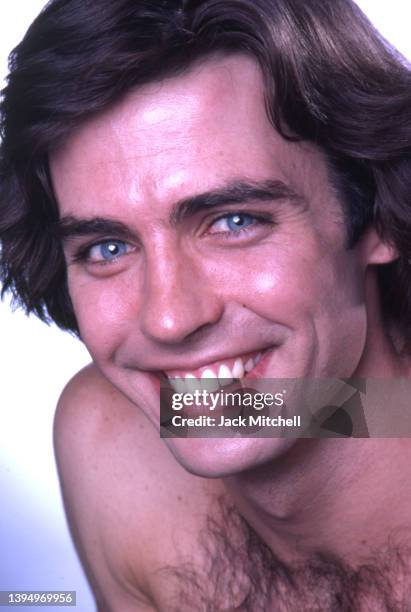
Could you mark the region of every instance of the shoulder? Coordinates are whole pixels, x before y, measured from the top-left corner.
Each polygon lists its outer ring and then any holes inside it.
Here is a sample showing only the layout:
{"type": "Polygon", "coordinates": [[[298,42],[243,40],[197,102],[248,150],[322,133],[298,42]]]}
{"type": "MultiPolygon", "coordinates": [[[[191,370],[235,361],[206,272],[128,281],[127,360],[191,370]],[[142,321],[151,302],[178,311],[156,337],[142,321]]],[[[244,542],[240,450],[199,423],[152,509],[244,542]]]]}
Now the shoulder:
{"type": "Polygon", "coordinates": [[[66,511],[73,536],[82,561],[98,599],[104,602],[124,600],[120,609],[127,610],[127,600],[133,601],[133,610],[139,597],[143,601],[142,593],[152,593],[151,575],[162,565],[176,563],[176,539],[181,550],[189,550],[199,530],[199,508],[206,509],[216,487],[214,483],[187,473],[174,459],[160,438],[158,433],[139,408],[130,402],[101,375],[95,366],[91,365],[78,373],[64,389],[57,407],[54,429],[55,450],[66,511]],[[178,527],[184,515],[184,528],[178,527]]]}
{"type": "MultiPolygon", "coordinates": [[[[127,418],[130,411],[127,400],[109,384],[94,366],[90,365],[75,375],[64,388],[58,403],[54,424],[54,446],[65,508],[72,536],[100,609],[114,611],[121,600],[122,609],[127,610],[127,600],[130,599],[130,609],[135,609],[136,598],[140,597],[144,586],[129,581],[125,565],[125,551],[121,550],[123,536],[118,526],[123,511],[115,502],[119,486],[114,475],[113,454],[115,450],[113,440],[119,427],[116,419],[127,418]]],[[[142,596],[141,610],[145,609],[142,596]]],[[[140,568],[136,568],[137,575],[141,574],[140,568]]]]}
{"type": "Polygon", "coordinates": [[[113,478],[114,493],[120,486],[123,496],[129,486],[134,490],[137,484],[141,489],[139,499],[139,508],[147,509],[150,504],[156,504],[166,495],[169,507],[176,495],[170,499],[170,479],[177,494],[186,491],[187,486],[193,489],[207,487],[208,480],[188,473],[176,461],[160,437],[159,432],[146,417],[141,409],[130,401],[108,381],[104,377],[94,365],[89,365],[74,376],[63,390],[57,407],[54,426],[54,436],[56,452],[62,468],[68,468],[62,476],[68,478],[71,469],[84,468],[82,475],[92,479],[90,483],[94,492],[100,487],[106,488],[109,482],[113,478]]]}
{"type": "Polygon", "coordinates": [[[97,448],[106,437],[108,443],[112,437],[112,427],[118,427],[124,419],[133,418],[139,421],[139,426],[144,427],[150,425],[145,420],[143,415],[136,406],[131,409],[131,403],[108,382],[94,365],[90,364],[75,375],[68,383],[61,394],[57,407],[54,424],[54,438],[58,458],[62,452],[62,459],[72,458],[73,459],[83,457],[97,448]],[[73,457],[71,452],[68,458],[64,452],[68,445],[81,454],[73,457]]]}

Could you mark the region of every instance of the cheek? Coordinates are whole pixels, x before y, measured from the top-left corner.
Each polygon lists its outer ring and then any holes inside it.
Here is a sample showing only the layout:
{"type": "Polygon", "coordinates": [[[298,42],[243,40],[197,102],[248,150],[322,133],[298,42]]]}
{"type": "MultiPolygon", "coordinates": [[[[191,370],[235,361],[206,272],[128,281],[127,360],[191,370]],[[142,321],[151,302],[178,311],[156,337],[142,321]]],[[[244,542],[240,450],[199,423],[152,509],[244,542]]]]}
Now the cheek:
{"type": "Polygon", "coordinates": [[[291,332],[291,341],[285,343],[283,357],[287,362],[286,355],[293,366],[293,372],[324,377],[351,376],[357,367],[365,347],[367,328],[367,315],[363,283],[354,261],[344,253],[341,257],[326,257],[308,262],[299,258],[298,264],[276,265],[263,269],[251,279],[245,302],[249,309],[265,319],[280,325],[291,332]]]}
{"type": "Polygon", "coordinates": [[[88,279],[84,280],[69,275],[69,290],[80,331],[81,338],[87,347],[92,357],[97,361],[109,359],[125,335],[127,328],[135,310],[138,306],[133,299],[139,294],[130,290],[129,286],[120,277],[101,280],[88,279]]]}
{"type": "Polygon", "coordinates": [[[244,304],[252,311],[260,317],[292,329],[306,328],[317,315],[318,305],[321,301],[320,293],[322,293],[321,288],[315,284],[311,276],[307,283],[307,276],[301,268],[293,270],[285,266],[272,265],[264,268],[261,266],[259,272],[252,276],[243,297],[244,304]]]}
{"type": "Polygon", "coordinates": [[[321,276],[321,257],[300,257],[297,249],[275,248],[266,248],[254,253],[246,259],[242,255],[237,259],[229,260],[224,267],[226,272],[222,278],[221,286],[225,287],[225,292],[231,292],[234,301],[241,302],[258,315],[268,319],[276,319],[280,323],[282,318],[288,319],[291,313],[295,312],[304,317],[306,312],[321,303],[320,294],[325,293],[324,280],[321,276]]]}
{"type": "Polygon", "coordinates": [[[309,326],[315,331],[316,335],[328,334],[333,337],[351,329],[353,334],[357,334],[364,328],[366,316],[364,288],[364,281],[353,253],[344,250],[336,251],[326,246],[319,247],[317,242],[315,248],[305,249],[300,248],[277,250],[275,254],[267,253],[252,260],[244,276],[244,266],[231,266],[229,275],[225,276],[226,287],[237,288],[237,301],[241,300],[249,309],[262,317],[296,329],[309,326]],[[336,323],[343,329],[336,329],[336,323]]]}

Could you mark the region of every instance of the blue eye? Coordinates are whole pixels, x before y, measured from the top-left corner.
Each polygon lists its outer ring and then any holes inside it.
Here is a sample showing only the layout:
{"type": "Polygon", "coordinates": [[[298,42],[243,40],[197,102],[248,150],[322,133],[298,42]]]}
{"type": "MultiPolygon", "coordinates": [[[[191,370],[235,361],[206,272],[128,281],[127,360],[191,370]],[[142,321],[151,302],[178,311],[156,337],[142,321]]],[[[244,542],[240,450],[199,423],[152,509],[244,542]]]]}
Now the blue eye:
{"type": "Polygon", "coordinates": [[[128,245],[124,242],[117,240],[111,240],[109,241],[103,242],[93,246],[89,250],[88,255],[88,259],[92,261],[104,261],[109,262],[128,252],[128,245]]]}
{"type": "Polygon", "coordinates": [[[235,213],[233,214],[229,214],[222,217],[214,222],[212,227],[220,231],[238,232],[254,224],[255,220],[251,215],[243,213],[235,213]]]}

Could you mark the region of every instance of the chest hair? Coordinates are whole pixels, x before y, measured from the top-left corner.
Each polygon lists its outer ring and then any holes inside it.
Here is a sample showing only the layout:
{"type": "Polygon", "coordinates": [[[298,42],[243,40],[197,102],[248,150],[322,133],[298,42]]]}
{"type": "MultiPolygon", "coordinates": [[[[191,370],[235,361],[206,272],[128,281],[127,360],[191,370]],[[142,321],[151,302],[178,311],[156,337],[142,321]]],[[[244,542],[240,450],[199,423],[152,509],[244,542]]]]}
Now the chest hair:
{"type": "Polygon", "coordinates": [[[411,548],[406,544],[389,545],[360,566],[354,569],[340,559],[319,552],[299,565],[286,565],[265,544],[239,513],[223,496],[216,500],[216,513],[207,517],[204,528],[199,536],[197,546],[201,564],[187,557],[178,567],[163,566],[160,571],[164,579],[173,585],[173,599],[167,609],[171,612],[310,612],[411,612],[411,548]]]}

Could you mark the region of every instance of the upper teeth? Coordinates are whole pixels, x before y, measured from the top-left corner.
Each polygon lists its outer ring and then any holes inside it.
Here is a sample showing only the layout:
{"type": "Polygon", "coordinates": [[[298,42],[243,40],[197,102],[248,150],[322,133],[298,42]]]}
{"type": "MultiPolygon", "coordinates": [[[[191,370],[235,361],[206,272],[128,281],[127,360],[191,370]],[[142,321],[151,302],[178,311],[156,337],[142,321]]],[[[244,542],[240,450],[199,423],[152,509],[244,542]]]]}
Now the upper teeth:
{"type": "Polygon", "coordinates": [[[250,372],[260,361],[262,354],[261,352],[254,357],[245,358],[241,357],[237,357],[231,367],[226,363],[215,364],[203,370],[200,377],[196,376],[191,372],[184,373],[184,376],[169,376],[169,382],[177,393],[192,393],[198,389],[200,390],[205,389],[210,392],[215,391],[221,386],[225,386],[231,383],[235,379],[242,379],[246,373],[250,372]]]}
{"type": "Polygon", "coordinates": [[[218,379],[222,387],[231,383],[233,379],[233,374],[229,367],[227,365],[223,364],[219,367],[218,374],[218,379]]]}

